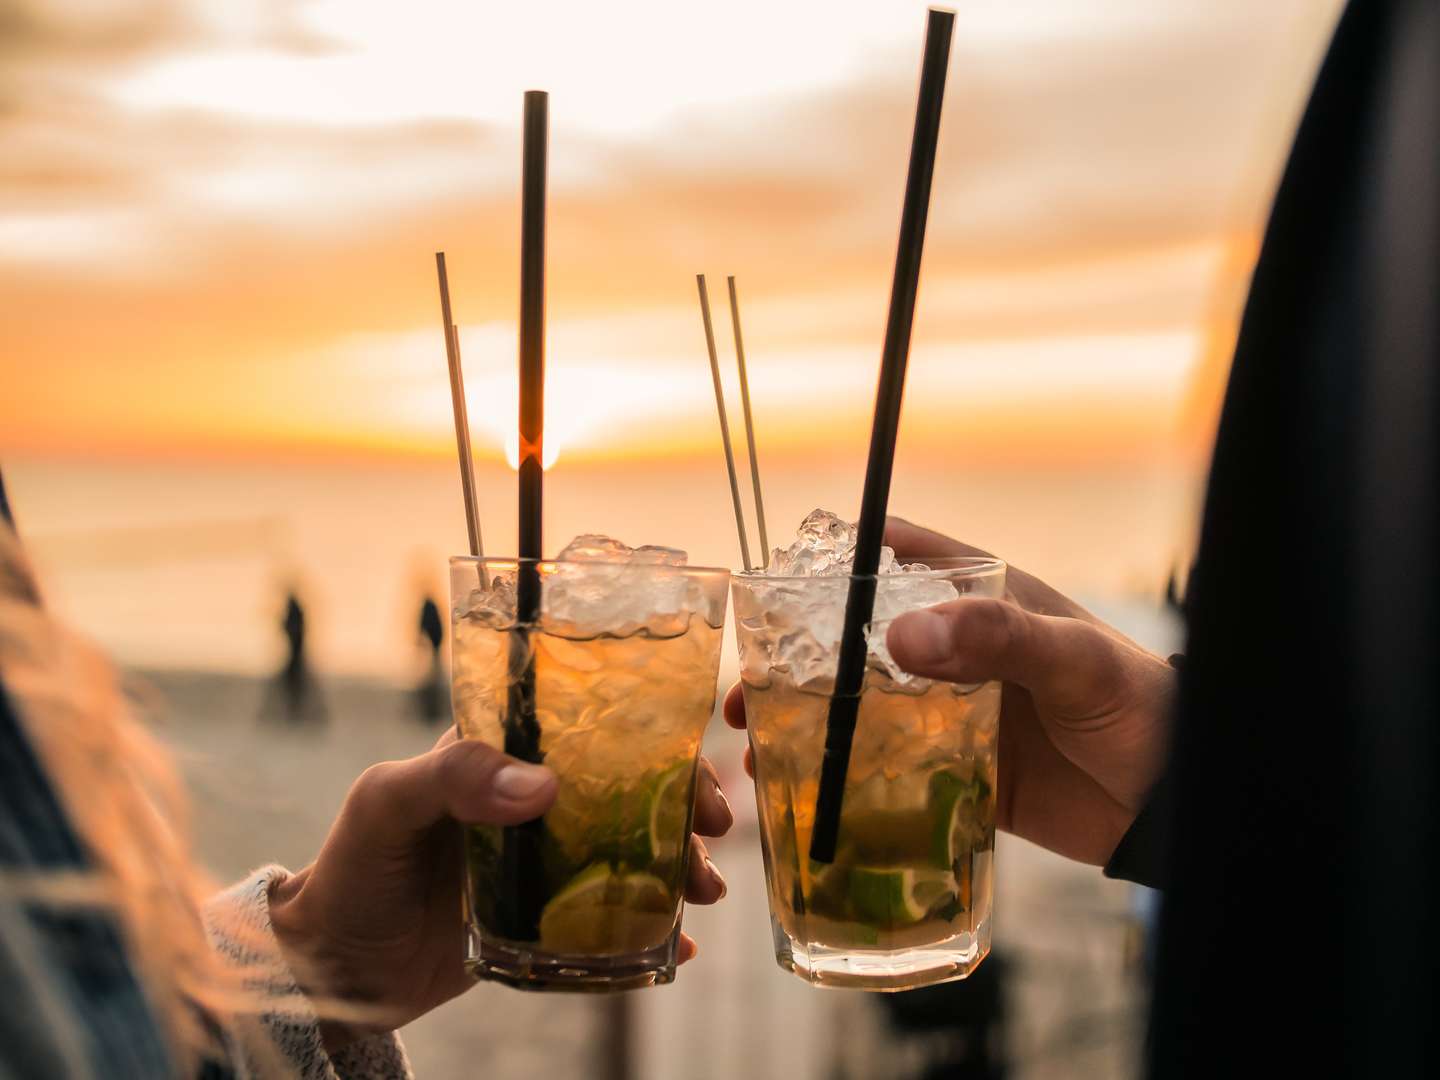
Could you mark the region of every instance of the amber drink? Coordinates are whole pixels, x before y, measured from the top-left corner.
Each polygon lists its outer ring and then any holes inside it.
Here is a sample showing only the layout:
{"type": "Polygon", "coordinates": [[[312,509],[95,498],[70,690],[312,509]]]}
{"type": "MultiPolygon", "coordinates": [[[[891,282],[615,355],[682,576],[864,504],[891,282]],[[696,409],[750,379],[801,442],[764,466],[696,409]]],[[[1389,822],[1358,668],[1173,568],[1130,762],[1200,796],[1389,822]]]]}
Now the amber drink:
{"type": "Polygon", "coordinates": [[[993,876],[999,684],[962,686],[910,676],[897,668],[883,644],[890,621],[903,612],[969,596],[997,597],[1003,594],[1004,564],[994,559],[934,559],[901,568],[887,555],[878,578],[874,620],[868,629],[869,657],[846,783],[835,858],[830,864],[813,861],[810,850],[827,717],[848,586],[848,555],[854,529],[820,511],[807,520],[791,552],[777,552],[768,571],[734,576],[732,587],[777,963],[815,985],[897,990],[964,977],[989,953],[993,876]]]}
{"type": "Polygon", "coordinates": [[[526,868],[506,863],[506,831],[496,827],[469,827],[466,839],[466,963],[477,975],[527,989],[613,990],[670,982],[674,978],[695,780],[701,740],[714,706],[728,571],[683,565],[683,553],[661,548],[630,549],[602,537],[581,537],[557,561],[532,564],[542,587],[539,623],[517,635],[515,621],[516,560],[451,559],[453,623],[453,699],[461,735],[504,748],[508,710],[514,709],[516,682],[530,659],[540,757],[560,778],[557,801],[533,829],[526,868]]]}

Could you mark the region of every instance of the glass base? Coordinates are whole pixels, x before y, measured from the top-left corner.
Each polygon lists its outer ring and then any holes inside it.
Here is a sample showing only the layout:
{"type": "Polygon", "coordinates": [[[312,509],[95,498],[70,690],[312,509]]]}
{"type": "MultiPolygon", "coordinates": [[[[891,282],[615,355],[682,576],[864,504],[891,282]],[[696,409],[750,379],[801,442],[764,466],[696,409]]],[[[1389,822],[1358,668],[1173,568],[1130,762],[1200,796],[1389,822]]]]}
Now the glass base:
{"type": "Polygon", "coordinates": [[[987,920],[975,933],[965,932],[927,946],[914,946],[892,950],[833,947],[818,943],[805,943],[790,936],[780,924],[772,921],[778,965],[816,987],[855,989],[883,992],[895,992],[967,978],[990,952],[990,928],[987,920]]]}
{"type": "Polygon", "coordinates": [[[664,944],[642,952],[611,956],[582,956],[550,953],[529,945],[482,936],[473,926],[466,926],[466,968],[474,977],[497,982],[520,990],[592,993],[615,992],[668,984],[675,980],[679,934],[678,930],[664,944]]]}

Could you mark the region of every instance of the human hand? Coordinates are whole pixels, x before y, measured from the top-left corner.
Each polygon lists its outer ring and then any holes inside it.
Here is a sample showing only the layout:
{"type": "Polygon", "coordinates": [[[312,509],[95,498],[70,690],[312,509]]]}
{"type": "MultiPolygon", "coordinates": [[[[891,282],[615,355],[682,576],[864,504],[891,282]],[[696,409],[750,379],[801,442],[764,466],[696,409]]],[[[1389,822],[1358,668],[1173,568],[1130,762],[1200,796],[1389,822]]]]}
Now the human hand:
{"type": "MultiPolygon", "coordinates": [[[[315,862],[274,887],[270,913],[281,948],[307,993],[358,1005],[377,1018],[373,1028],[398,1027],[465,991],[475,982],[463,967],[461,834],[455,823],[515,825],[542,815],[556,798],[557,780],[548,768],[522,763],[477,740],[458,739],[452,727],[428,753],[407,760],[373,765],[355,782],[315,862]]],[[[702,758],[697,782],[694,833],[721,837],[734,821],[713,766],[702,758]]],[[[699,835],[692,834],[686,900],[709,905],[723,897],[727,888],[699,835]]],[[[363,1033],[345,1025],[324,1025],[327,1043],[332,1049],[363,1033]]],[[[682,934],[680,962],[696,955],[695,941],[682,934]]]]}
{"type": "MultiPolygon", "coordinates": [[[[1140,809],[1162,766],[1176,677],[1170,666],[1038,579],[1012,567],[1007,572],[1006,599],[964,598],[894,619],[886,643],[897,664],[914,674],[964,683],[1003,680],[998,757],[997,826],[1070,858],[1098,865],[1106,862],[1140,809]]],[[[985,552],[892,516],[887,522],[886,541],[903,561],[942,556],[988,556],[985,552]]],[[[732,726],[744,727],[744,702],[737,685],[727,694],[724,712],[732,726]]],[[[747,750],[746,771],[753,767],[747,750]]]]}

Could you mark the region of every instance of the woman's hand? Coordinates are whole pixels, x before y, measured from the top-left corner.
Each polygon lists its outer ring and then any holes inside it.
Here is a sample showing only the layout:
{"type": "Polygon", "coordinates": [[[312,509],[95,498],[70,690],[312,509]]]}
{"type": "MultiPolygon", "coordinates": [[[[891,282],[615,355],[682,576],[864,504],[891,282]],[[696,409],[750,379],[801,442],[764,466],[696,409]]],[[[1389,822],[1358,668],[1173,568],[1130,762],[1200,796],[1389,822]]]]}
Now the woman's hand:
{"type": "MultiPolygon", "coordinates": [[[[315,862],[276,886],[271,897],[271,918],[281,947],[305,990],[313,996],[329,996],[375,1011],[378,1028],[399,1027],[474,985],[462,964],[461,834],[455,823],[513,825],[541,816],[556,798],[557,780],[548,768],[522,763],[478,741],[457,739],[453,727],[430,752],[411,759],[374,765],[355,782],[315,862]]],[[[693,826],[697,834],[720,837],[734,821],[712,765],[701,759],[693,826]]],[[[698,835],[692,837],[686,899],[708,905],[724,897],[726,886],[698,835]]],[[[356,1033],[350,1028],[326,1027],[326,1043],[341,1044],[356,1033]]],[[[682,935],[681,962],[695,956],[695,942],[682,935]]]]}
{"type": "MultiPolygon", "coordinates": [[[[1176,674],[1167,664],[1038,579],[1011,567],[1007,573],[1007,599],[964,598],[894,619],[886,640],[895,662],[913,674],[959,682],[1003,681],[998,757],[997,826],[1061,854],[1096,865],[1106,862],[1143,804],[1160,771],[1166,747],[1176,674]]],[[[983,556],[987,553],[893,517],[887,522],[886,539],[901,560],[922,560],[927,556],[983,556]]],[[[725,716],[735,726],[744,727],[744,705],[737,685],[726,697],[725,716]]]]}

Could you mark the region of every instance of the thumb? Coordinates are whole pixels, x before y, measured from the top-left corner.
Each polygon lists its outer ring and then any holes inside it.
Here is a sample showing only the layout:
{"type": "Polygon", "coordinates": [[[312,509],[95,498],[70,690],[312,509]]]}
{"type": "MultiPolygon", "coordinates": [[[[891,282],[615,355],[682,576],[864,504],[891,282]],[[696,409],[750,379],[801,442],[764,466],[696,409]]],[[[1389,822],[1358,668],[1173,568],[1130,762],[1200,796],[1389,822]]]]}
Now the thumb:
{"type": "Polygon", "coordinates": [[[477,740],[460,739],[408,760],[373,765],[357,781],[348,799],[351,812],[385,832],[421,833],[446,817],[468,824],[517,824],[542,815],[556,799],[557,779],[549,768],[523,762],[477,740]]]}
{"type": "Polygon", "coordinates": [[[985,598],[965,598],[896,617],[887,633],[887,645],[897,665],[912,674],[960,683],[1000,680],[1015,683],[1029,690],[1035,698],[1062,713],[1083,717],[1104,708],[1115,691],[1116,660],[1107,638],[1092,625],[1077,619],[1032,614],[1009,602],[985,598]]]}

